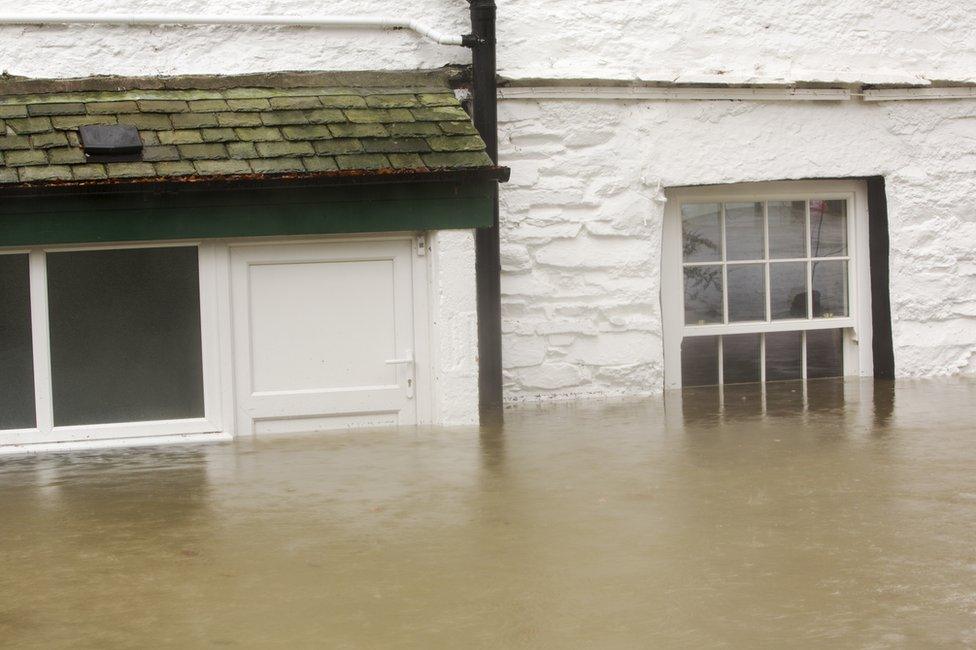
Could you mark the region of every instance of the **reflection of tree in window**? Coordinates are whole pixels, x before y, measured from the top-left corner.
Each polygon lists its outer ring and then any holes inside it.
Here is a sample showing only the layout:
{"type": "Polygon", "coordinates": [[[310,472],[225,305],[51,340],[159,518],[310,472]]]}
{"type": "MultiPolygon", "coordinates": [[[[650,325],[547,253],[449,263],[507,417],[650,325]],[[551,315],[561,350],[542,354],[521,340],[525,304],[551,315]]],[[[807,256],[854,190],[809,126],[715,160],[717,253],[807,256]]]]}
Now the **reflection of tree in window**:
{"type": "Polygon", "coordinates": [[[703,249],[708,249],[716,253],[720,250],[717,244],[699,232],[693,231],[691,232],[685,231],[683,238],[683,255],[685,259],[691,258],[699,251],[703,249]]]}

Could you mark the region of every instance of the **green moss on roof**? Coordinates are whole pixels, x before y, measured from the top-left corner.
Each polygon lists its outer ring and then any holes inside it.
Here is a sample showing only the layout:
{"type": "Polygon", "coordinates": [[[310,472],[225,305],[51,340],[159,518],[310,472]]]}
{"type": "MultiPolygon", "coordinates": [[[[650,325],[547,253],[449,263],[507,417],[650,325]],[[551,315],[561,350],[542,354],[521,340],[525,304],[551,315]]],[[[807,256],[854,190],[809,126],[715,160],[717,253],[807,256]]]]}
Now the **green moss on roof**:
{"type": "Polygon", "coordinates": [[[49,84],[43,92],[0,95],[0,184],[84,181],[119,178],[205,177],[250,174],[282,174],[412,169],[419,172],[493,166],[482,141],[450,89],[424,85],[385,86],[251,87],[227,87],[206,83],[203,88],[65,92],[49,84]],[[79,146],[78,129],[83,125],[118,123],[136,126],[145,145],[142,161],[123,163],[88,162],[79,146]]]}

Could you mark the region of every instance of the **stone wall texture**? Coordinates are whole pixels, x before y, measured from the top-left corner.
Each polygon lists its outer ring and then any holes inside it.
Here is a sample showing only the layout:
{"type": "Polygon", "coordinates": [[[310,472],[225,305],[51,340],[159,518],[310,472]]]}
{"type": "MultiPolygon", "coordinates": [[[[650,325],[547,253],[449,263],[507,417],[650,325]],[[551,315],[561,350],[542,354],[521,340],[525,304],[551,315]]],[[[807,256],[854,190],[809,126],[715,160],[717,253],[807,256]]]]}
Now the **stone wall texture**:
{"type": "MultiPolygon", "coordinates": [[[[635,394],[660,391],[663,385],[660,292],[660,242],[665,186],[770,180],[884,175],[887,181],[891,243],[891,286],[896,367],[902,377],[976,372],[976,100],[868,103],[856,99],[844,102],[621,101],[507,100],[501,103],[501,160],[513,170],[512,182],[502,188],[504,351],[508,400],[635,394]]],[[[593,3],[546,0],[499,0],[500,73],[511,78],[592,78],[721,83],[804,81],[922,84],[933,81],[976,84],[976,12],[969,3],[948,1],[839,0],[603,0],[593,3]]],[[[233,73],[254,71],[425,68],[470,61],[465,50],[427,43],[406,32],[336,31],[289,28],[0,26],[0,67],[9,74],[43,77],[125,74],[233,73]]],[[[435,344],[445,400],[439,407],[445,420],[463,419],[475,396],[474,298],[471,288],[471,242],[470,233],[439,235],[444,257],[435,266],[435,316],[443,333],[435,344]]],[[[312,14],[390,14],[404,11],[380,0],[242,0],[230,4],[213,0],[36,0],[30,12],[147,12],[312,14]]],[[[409,4],[409,14],[445,31],[461,33],[467,30],[467,3],[457,0],[417,0],[409,4]]]]}
{"type": "MultiPolygon", "coordinates": [[[[922,79],[973,79],[976,74],[976,13],[968,0],[862,0],[601,0],[597,2],[568,2],[564,0],[499,0],[500,72],[511,77],[583,77],[691,81],[794,80],[815,79],[907,82],[922,79]]],[[[466,50],[427,43],[410,34],[258,27],[70,27],[0,26],[0,72],[30,76],[84,76],[94,74],[157,74],[434,67],[470,61],[466,50]]],[[[405,12],[445,32],[465,33],[468,25],[467,3],[462,0],[414,0],[407,4],[378,0],[234,0],[33,0],[28,3],[3,2],[0,11],[42,13],[149,13],[401,15],[405,12]]]]}
{"type": "Polygon", "coordinates": [[[896,368],[901,377],[976,373],[976,203],[976,101],[889,102],[682,102],[509,100],[501,105],[501,158],[513,168],[512,180],[502,191],[503,301],[507,395],[509,399],[635,394],[663,389],[663,349],[660,307],[660,252],[665,187],[789,179],[886,176],[890,222],[892,311],[896,368]]]}

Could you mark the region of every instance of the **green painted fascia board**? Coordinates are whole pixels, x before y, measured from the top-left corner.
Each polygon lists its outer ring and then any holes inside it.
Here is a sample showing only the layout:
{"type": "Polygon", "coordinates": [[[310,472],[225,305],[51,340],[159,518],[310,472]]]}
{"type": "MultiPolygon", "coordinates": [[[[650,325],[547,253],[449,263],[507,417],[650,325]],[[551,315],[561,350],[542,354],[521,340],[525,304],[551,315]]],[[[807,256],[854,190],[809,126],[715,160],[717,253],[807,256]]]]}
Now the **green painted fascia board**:
{"type": "Polygon", "coordinates": [[[165,192],[149,190],[100,194],[44,195],[4,198],[0,206],[0,247],[101,242],[250,237],[480,228],[492,225],[494,181],[460,183],[414,183],[328,187],[300,187],[204,189],[165,192]]]}

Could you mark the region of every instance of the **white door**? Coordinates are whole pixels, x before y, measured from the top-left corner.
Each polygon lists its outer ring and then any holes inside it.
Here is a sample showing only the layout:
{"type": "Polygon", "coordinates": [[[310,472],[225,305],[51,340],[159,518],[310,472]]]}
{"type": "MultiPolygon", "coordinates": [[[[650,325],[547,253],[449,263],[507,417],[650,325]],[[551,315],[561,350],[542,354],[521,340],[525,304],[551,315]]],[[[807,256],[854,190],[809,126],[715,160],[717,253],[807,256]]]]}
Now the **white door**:
{"type": "Polygon", "coordinates": [[[246,245],[231,248],[237,423],[240,434],[298,432],[352,427],[415,424],[417,420],[414,344],[413,249],[410,239],[290,244],[246,245]]]}

